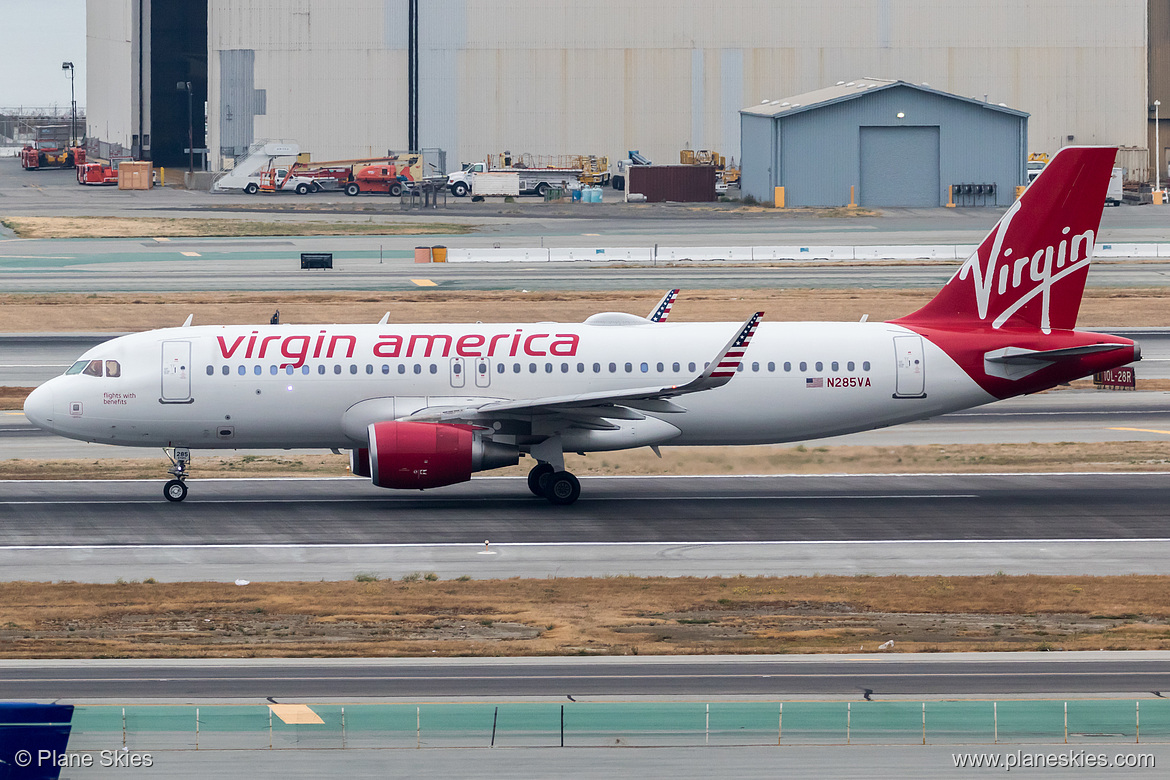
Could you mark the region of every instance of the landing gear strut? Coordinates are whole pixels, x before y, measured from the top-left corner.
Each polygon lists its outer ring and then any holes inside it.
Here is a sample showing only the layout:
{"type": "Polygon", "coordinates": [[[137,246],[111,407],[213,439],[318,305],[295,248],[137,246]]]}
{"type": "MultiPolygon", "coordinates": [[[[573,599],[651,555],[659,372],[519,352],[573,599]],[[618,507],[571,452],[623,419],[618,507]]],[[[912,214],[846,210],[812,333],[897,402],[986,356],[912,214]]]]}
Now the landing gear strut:
{"type": "Polygon", "coordinates": [[[531,492],[536,496],[545,498],[555,505],[566,505],[571,504],[577,500],[580,494],[580,483],[574,475],[566,471],[557,471],[554,466],[548,463],[541,462],[532,468],[528,476],[528,486],[531,492]]]}
{"type": "Polygon", "coordinates": [[[164,449],[173,466],[167,472],[175,477],[166,483],[163,490],[164,497],[171,502],[181,502],[186,498],[188,491],[185,481],[188,475],[188,468],[191,458],[190,449],[177,447],[173,451],[164,449]]]}

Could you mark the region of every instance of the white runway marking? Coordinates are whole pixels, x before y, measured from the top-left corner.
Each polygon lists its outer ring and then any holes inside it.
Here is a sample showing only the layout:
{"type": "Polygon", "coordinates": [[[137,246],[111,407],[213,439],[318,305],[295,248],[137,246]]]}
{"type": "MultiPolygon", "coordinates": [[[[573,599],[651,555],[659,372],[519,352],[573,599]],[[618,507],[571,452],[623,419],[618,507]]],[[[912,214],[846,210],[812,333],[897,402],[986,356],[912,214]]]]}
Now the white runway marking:
{"type": "MultiPolygon", "coordinates": [[[[497,548],[634,547],[681,547],[815,546],[820,545],[836,546],[857,545],[1025,545],[1048,544],[1055,545],[1097,543],[1145,544],[1170,542],[1170,538],[1142,538],[1122,539],[1100,538],[1050,539],[952,539],[908,540],[898,539],[862,540],[685,541],[573,542],[512,542],[496,544],[497,548]]],[[[471,542],[407,543],[327,543],[219,543],[197,544],[109,544],[87,545],[0,545],[0,552],[40,550],[72,550],[95,551],[122,550],[231,550],[346,549],[417,549],[421,548],[472,549],[482,553],[482,544],[471,542]]]]}

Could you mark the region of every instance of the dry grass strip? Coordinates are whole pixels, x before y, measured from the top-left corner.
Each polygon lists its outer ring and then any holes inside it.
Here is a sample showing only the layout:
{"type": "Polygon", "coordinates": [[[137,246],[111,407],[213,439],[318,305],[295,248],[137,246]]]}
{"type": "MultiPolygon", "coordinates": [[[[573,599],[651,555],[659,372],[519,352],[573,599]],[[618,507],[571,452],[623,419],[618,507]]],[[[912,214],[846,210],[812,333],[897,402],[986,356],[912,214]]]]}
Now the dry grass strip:
{"type": "MultiPolygon", "coordinates": [[[[599,311],[623,311],[646,315],[664,291],[552,292],[447,292],[441,287],[411,292],[300,292],[216,293],[0,294],[0,332],[134,331],[177,326],[191,313],[196,324],[267,324],[274,309],[280,308],[283,323],[375,322],[388,311],[394,323],[579,321],[599,311]]],[[[767,321],[854,321],[867,314],[872,321],[891,319],[908,314],[927,302],[937,291],[921,289],[758,289],[750,290],[684,290],[671,313],[672,321],[743,321],[752,311],[765,310],[767,321]]],[[[1081,327],[1170,326],[1170,288],[1128,289],[1094,288],[1087,290],[1078,321],[1081,327]]]]}
{"type": "MultiPolygon", "coordinates": [[[[729,447],[664,447],[661,461],[646,449],[579,455],[566,452],[566,468],[581,476],[635,475],[640,476],[679,475],[935,473],[1064,472],[1113,472],[1170,471],[1170,441],[1120,441],[1099,443],[1062,442],[1058,443],[867,446],[824,446],[786,445],[729,447]]],[[[347,454],[218,455],[205,450],[195,452],[192,472],[195,483],[200,478],[345,476],[348,472],[347,454]]],[[[162,479],[164,458],[153,450],[144,450],[144,457],[131,459],[100,457],[56,460],[0,459],[0,479],[162,479]]],[[[523,476],[535,462],[523,458],[518,466],[486,472],[489,476],[523,476]]]]}
{"type": "Polygon", "coordinates": [[[97,217],[3,217],[0,221],[20,238],[50,239],[55,238],[216,237],[267,236],[374,235],[464,234],[474,231],[473,226],[450,223],[403,222],[340,222],[318,221],[294,222],[264,222],[241,219],[211,218],[97,217]]]}
{"type": "Polygon", "coordinates": [[[1147,576],[1100,577],[990,576],[966,577],[860,577],[573,578],[431,581],[425,572],[384,572],[391,580],[366,572],[347,582],[225,583],[123,583],[108,585],[15,582],[0,584],[0,658],[162,657],[311,657],[579,655],[842,652],[875,652],[879,644],[894,639],[894,650],[905,652],[1037,650],[1170,649],[1170,578],[1147,576]]]}

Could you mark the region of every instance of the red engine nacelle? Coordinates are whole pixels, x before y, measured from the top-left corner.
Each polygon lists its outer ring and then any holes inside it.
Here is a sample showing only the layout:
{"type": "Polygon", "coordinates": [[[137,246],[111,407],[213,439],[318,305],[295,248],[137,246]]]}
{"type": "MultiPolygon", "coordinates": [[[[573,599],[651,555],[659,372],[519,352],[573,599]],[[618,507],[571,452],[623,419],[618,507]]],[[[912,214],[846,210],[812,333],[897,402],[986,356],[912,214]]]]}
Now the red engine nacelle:
{"type": "Polygon", "coordinates": [[[389,421],[370,424],[368,429],[369,451],[369,472],[375,485],[388,488],[421,489],[443,486],[469,480],[472,472],[516,464],[519,458],[518,449],[484,440],[473,426],[449,424],[389,421]]]}

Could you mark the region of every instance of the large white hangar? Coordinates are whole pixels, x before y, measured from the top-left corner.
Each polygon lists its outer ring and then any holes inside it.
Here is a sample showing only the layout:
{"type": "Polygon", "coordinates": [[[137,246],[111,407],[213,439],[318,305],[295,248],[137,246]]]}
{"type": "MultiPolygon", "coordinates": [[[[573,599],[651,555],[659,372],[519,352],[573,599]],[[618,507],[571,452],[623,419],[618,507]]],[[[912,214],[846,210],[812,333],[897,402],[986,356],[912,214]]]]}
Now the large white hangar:
{"type": "Polygon", "coordinates": [[[691,0],[685,3],[637,0],[91,0],[87,4],[89,135],[167,165],[186,164],[189,97],[195,148],[205,149],[212,170],[259,139],[294,139],[317,160],[352,158],[412,147],[445,149],[449,167],[494,153],[623,155],[636,148],[658,163],[677,162],[681,148],[710,149],[740,160],[740,108],[787,95],[797,95],[864,75],[929,85],[941,91],[1015,108],[1029,114],[1029,152],[1053,152],[1074,136],[1075,141],[1147,148],[1150,4],[1165,0],[969,0],[958,4],[929,0],[691,0]]]}
{"type": "Polygon", "coordinates": [[[773,201],[776,187],[783,187],[786,206],[843,206],[851,203],[875,207],[939,207],[953,196],[963,205],[1008,206],[1015,198],[1015,186],[1025,183],[1028,114],[1003,106],[941,92],[922,85],[877,79],[855,79],[809,93],[762,103],[742,110],[742,192],[761,201],[773,201]]]}

